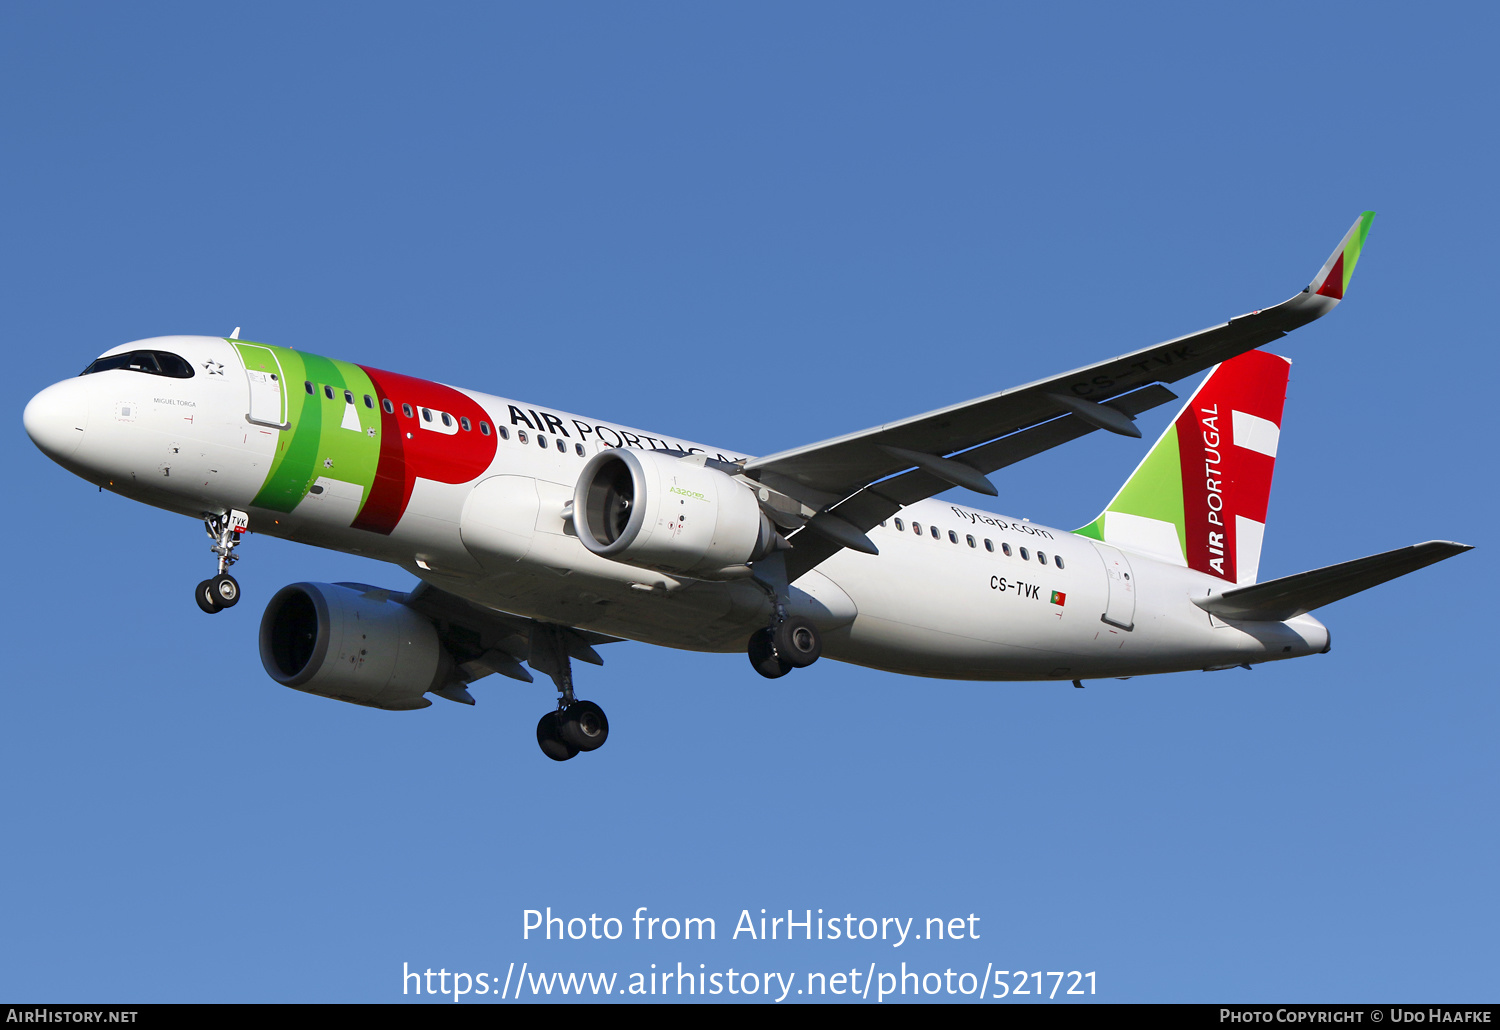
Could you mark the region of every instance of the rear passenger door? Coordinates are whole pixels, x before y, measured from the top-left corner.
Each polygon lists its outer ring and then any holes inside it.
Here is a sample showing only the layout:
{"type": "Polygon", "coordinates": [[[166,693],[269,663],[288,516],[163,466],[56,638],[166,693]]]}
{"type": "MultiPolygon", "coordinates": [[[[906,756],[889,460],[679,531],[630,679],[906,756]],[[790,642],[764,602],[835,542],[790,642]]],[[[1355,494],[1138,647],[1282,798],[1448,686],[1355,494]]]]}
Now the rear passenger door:
{"type": "Polygon", "coordinates": [[[1106,576],[1107,592],[1106,609],[1102,616],[1103,621],[1124,630],[1132,630],[1135,607],[1135,584],[1129,562],[1121,551],[1107,544],[1091,541],[1103,564],[1106,576]]]}

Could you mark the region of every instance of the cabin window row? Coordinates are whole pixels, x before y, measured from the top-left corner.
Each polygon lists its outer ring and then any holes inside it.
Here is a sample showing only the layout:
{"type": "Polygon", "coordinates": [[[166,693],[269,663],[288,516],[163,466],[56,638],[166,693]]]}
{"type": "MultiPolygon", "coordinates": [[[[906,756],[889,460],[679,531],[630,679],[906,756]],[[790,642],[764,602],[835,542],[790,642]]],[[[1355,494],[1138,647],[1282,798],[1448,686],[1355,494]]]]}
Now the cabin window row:
{"type": "MultiPolygon", "coordinates": [[[[553,437],[552,441],[558,453],[568,453],[568,443],[561,438],[553,437]]],[[[526,429],[517,429],[516,434],[517,441],[522,444],[526,444],[531,440],[531,436],[526,429]]],[[[546,450],[549,446],[549,439],[546,435],[538,433],[535,436],[535,441],[539,447],[546,450]]],[[[578,457],[586,457],[586,451],[582,443],[574,443],[573,447],[578,457]]],[[[510,435],[507,427],[499,426],[499,432],[502,439],[509,439],[510,435]]]]}
{"type": "MultiPolygon", "coordinates": [[[[937,525],[928,524],[927,532],[934,540],[942,540],[944,533],[937,525]]],[[[999,546],[1002,554],[1008,557],[1013,556],[1012,546],[1007,542],[1002,541],[999,546]]],[[[1029,561],[1033,558],[1028,547],[1022,546],[1017,549],[1022,560],[1029,561]]],[[[1037,550],[1035,555],[1038,562],[1044,565],[1049,564],[1049,557],[1045,551],[1037,550]]],[[[996,546],[991,539],[986,538],[982,540],[985,551],[992,553],[996,553],[996,546]]],[[[950,543],[957,545],[961,541],[956,531],[948,530],[946,536],[950,543]]],[[[922,523],[914,521],[911,524],[912,531],[919,536],[925,535],[922,523]]],[[[967,535],[963,538],[970,549],[977,549],[978,543],[973,535],[967,535]]],[[[1063,557],[1053,554],[1050,560],[1060,570],[1065,567],[1063,557]]],[[[906,528],[903,518],[896,518],[893,523],[897,532],[905,532],[906,528]]]]}
{"type": "MultiPolygon", "coordinates": [[[[440,421],[444,427],[453,428],[456,418],[449,413],[424,407],[416,410],[411,403],[401,403],[402,416],[409,419],[416,418],[419,409],[422,421],[430,423],[440,421]]],[[[497,431],[502,440],[510,440],[510,430],[504,426],[492,428],[488,422],[482,420],[477,423],[479,432],[486,437],[497,431]]],[[[472,431],[474,424],[465,416],[459,416],[456,421],[459,428],[465,432],[472,431]]],[[[381,409],[387,414],[395,415],[395,403],[389,398],[382,398],[381,409]]],[[[325,384],[321,389],[327,400],[337,400],[335,387],[325,384]]],[[[554,438],[556,450],[561,453],[568,453],[567,443],[561,438],[554,438]]],[[[549,438],[543,434],[536,434],[536,443],[545,450],[549,447],[549,438]]],[[[342,389],[344,403],[355,404],[353,391],[342,389]]],[[[517,435],[518,442],[526,445],[529,441],[529,434],[524,430],[518,430],[517,435]]],[[[368,409],[374,409],[375,403],[372,397],[367,394],[363,396],[363,404],[368,409]]],[[[574,443],[574,449],[580,458],[586,456],[586,451],[582,443],[574,443]]],[[[310,395],[316,395],[317,389],[311,381],[305,381],[305,390],[310,395]]]]}

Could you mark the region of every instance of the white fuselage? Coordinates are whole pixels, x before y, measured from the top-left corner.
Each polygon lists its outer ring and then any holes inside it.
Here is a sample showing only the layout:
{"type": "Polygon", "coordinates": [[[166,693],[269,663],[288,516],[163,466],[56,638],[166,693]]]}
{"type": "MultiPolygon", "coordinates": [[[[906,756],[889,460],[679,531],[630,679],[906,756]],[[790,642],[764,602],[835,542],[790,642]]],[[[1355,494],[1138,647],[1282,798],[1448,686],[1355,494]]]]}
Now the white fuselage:
{"type": "MultiPolygon", "coordinates": [[[[236,508],[250,512],[250,530],[395,563],[439,588],[497,610],[667,646],[708,651],[739,651],[771,615],[768,594],[751,579],[716,581],[679,579],[597,556],[579,542],[566,509],[585,460],[608,446],[680,448],[732,461],[746,456],[471,391],[459,390],[505,432],[487,468],[464,483],[417,478],[399,520],[388,533],[350,527],[362,499],[331,464],[290,511],[267,510],[253,503],[290,428],[276,428],[276,417],[248,418],[258,403],[237,347],[218,337],[169,337],[124,345],[109,354],[150,346],[179,354],[197,369],[190,379],[116,369],[64,381],[38,394],[26,412],[27,430],[50,457],[85,479],[125,496],[190,516],[236,508]]],[[[791,609],[819,625],[830,658],[903,674],[982,680],[1079,679],[1222,667],[1326,651],[1328,631],[1310,615],[1278,622],[1229,623],[1210,616],[1192,601],[1230,586],[1215,578],[1059,530],[935,499],[915,503],[869,533],[879,555],[842,550],[793,584],[791,609]]],[[[388,430],[355,400],[341,410],[347,431],[373,437],[388,430]]],[[[411,433],[454,434],[417,418],[411,433]]]]}

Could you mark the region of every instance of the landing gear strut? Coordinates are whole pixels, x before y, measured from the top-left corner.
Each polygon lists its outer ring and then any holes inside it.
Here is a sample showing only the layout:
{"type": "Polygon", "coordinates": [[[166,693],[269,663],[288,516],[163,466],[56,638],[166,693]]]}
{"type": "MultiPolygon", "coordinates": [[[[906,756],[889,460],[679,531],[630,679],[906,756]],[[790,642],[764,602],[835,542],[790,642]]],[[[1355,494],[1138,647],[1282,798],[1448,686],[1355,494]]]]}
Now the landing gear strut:
{"type": "Polygon", "coordinates": [[[775,553],[754,564],[755,581],[767,594],[774,614],[772,624],[756,632],[748,641],[747,652],[752,666],[763,676],[770,679],[780,678],[794,669],[808,667],[818,660],[822,651],[821,633],[809,619],[788,613],[786,604],[791,592],[783,553],[775,553]]]}
{"type": "Polygon", "coordinates": [[[575,656],[598,664],[599,659],[590,646],[566,628],[537,622],[533,625],[529,665],[553,678],[559,694],[556,710],[546,713],[538,723],[536,734],[539,747],[547,757],[559,762],[569,760],[579,753],[597,750],[608,739],[609,725],[602,708],[591,701],[576,699],[573,689],[570,659],[575,656]]]}
{"type": "Polygon", "coordinates": [[[240,597],[239,583],[226,571],[238,558],[233,552],[240,542],[240,535],[248,528],[248,513],[232,509],[229,513],[204,513],[204,524],[208,535],[214,542],[210,550],[218,556],[218,575],[201,582],[195,587],[195,601],[205,613],[213,614],[236,604],[240,597]]]}

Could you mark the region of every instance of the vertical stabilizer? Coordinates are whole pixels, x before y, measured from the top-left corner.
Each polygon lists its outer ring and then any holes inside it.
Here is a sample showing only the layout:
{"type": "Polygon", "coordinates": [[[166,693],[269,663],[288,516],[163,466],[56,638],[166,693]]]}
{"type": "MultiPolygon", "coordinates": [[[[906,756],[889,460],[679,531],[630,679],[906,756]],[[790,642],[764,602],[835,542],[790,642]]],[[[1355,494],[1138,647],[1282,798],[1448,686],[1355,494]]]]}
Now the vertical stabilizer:
{"type": "Polygon", "coordinates": [[[1214,575],[1234,584],[1255,583],[1290,367],[1289,360],[1257,349],[1217,365],[1098,518],[1076,532],[1126,550],[1214,575]]]}

